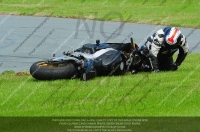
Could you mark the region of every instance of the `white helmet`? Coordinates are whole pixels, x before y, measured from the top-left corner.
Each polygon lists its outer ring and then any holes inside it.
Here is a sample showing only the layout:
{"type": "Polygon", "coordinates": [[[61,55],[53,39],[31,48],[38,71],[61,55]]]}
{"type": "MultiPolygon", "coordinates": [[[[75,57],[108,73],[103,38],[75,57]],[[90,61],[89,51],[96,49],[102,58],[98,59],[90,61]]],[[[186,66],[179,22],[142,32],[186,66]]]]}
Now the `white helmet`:
{"type": "Polygon", "coordinates": [[[165,32],[165,33],[164,37],[167,44],[172,45],[172,46],[177,44],[178,42],[179,37],[181,36],[181,32],[178,28],[174,27],[170,27],[172,28],[168,28],[165,32]]]}

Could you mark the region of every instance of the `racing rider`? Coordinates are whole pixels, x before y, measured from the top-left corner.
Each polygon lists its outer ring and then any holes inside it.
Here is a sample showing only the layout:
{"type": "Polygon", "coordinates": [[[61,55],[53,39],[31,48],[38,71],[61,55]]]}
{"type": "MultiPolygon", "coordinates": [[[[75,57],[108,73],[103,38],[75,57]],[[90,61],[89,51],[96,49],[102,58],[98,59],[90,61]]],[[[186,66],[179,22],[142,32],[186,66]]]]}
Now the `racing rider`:
{"type": "Polygon", "coordinates": [[[184,60],[187,55],[189,48],[188,44],[185,37],[177,27],[166,27],[163,29],[161,29],[148,38],[144,45],[140,48],[144,49],[143,48],[147,49],[150,63],[153,72],[159,72],[159,70],[172,70],[174,71],[178,69],[178,68],[184,60]],[[173,55],[178,49],[179,51],[178,56],[175,62],[173,60],[173,55]]]}

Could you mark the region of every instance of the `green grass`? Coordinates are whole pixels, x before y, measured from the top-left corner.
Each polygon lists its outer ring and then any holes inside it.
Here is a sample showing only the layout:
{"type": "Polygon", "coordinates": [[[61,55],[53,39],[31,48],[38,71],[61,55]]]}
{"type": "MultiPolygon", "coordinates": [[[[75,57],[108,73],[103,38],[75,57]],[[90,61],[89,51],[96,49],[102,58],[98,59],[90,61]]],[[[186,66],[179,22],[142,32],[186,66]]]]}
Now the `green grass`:
{"type": "Polygon", "coordinates": [[[29,75],[17,74],[15,72],[9,71],[0,74],[0,116],[200,116],[200,111],[199,107],[200,101],[199,94],[200,96],[200,80],[199,82],[200,74],[200,65],[198,61],[200,58],[200,54],[189,54],[179,69],[175,72],[145,73],[141,73],[134,75],[127,74],[123,76],[105,77],[98,77],[93,80],[85,82],[78,80],[80,79],[70,80],[40,81],[36,80],[29,75]],[[163,103],[160,102],[164,99],[163,103]],[[170,92],[174,90],[174,92],[170,92]]]}
{"type": "MultiPolygon", "coordinates": [[[[132,75],[128,74],[124,76],[114,77],[98,77],[93,80],[87,82],[83,82],[77,79],[75,80],[37,81],[29,75],[22,75],[7,71],[0,75],[0,109],[1,111],[0,116],[200,116],[199,106],[200,102],[199,95],[200,91],[199,72],[199,64],[200,54],[190,54],[177,72],[161,72],[157,74],[145,73],[140,73],[136,75],[132,75]]],[[[142,0],[144,1],[133,0],[49,0],[0,0],[0,14],[28,15],[41,16],[66,17],[71,18],[79,18],[81,13],[86,19],[91,19],[115,21],[125,21],[142,23],[168,25],[188,27],[195,27],[200,28],[200,2],[196,0],[177,1],[171,0],[142,0]],[[119,19],[120,15],[124,19],[119,19]]]]}
{"type": "Polygon", "coordinates": [[[119,21],[126,21],[131,15],[131,18],[127,21],[131,22],[166,25],[188,27],[193,27],[200,28],[200,16],[199,18],[200,12],[200,2],[197,0],[185,0],[181,1],[177,0],[140,0],[142,1],[136,0],[33,0],[0,0],[0,14],[5,14],[26,15],[45,16],[62,17],[75,18],[79,18],[81,12],[85,18],[90,19],[106,20],[119,21]],[[123,19],[118,18],[120,14],[123,19]],[[97,11],[97,15],[93,14],[97,11]],[[112,15],[111,12],[116,12],[112,15]]]}

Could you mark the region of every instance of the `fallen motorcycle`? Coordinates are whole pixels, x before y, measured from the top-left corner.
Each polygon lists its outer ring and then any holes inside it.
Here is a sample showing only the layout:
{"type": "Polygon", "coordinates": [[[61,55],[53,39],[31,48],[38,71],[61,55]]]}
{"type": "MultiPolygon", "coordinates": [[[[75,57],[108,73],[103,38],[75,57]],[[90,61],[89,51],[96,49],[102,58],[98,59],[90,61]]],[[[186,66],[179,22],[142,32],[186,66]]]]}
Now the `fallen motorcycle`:
{"type": "Polygon", "coordinates": [[[138,47],[137,44],[133,43],[133,39],[131,37],[131,42],[127,43],[102,43],[98,40],[96,40],[96,44],[85,44],[80,48],[70,52],[63,52],[63,56],[57,56],[53,55],[53,57],[45,61],[39,61],[34,63],[30,68],[30,72],[32,76],[36,79],[41,80],[45,80],[66,79],[79,78],[82,80],[89,80],[97,76],[118,75],[122,75],[131,69],[141,67],[142,63],[142,55],[137,50],[138,47]]]}

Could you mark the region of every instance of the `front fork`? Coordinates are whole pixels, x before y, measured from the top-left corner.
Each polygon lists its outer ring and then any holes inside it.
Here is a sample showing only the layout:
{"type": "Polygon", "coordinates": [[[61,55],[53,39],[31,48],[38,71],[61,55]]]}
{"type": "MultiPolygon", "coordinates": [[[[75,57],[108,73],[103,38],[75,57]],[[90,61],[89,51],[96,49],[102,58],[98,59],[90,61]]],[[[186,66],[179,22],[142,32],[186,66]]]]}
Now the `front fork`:
{"type": "Polygon", "coordinates": [[[127,71],[129,71],[133,63],[133,60],[134,56],[133,51],[131,54],[130,52],[129,59],[126,61],[127,71]]]}
{"type": "Polygon", "coordinates": [[[96,77],[96,71],[94,67],[94,61],[92,60],[90,60],[86,62],[83,61],[81,65],[81,66],[78,67],[78,68],[80,72],[80,79],[84,81],[90,80],[96,77]]]}

